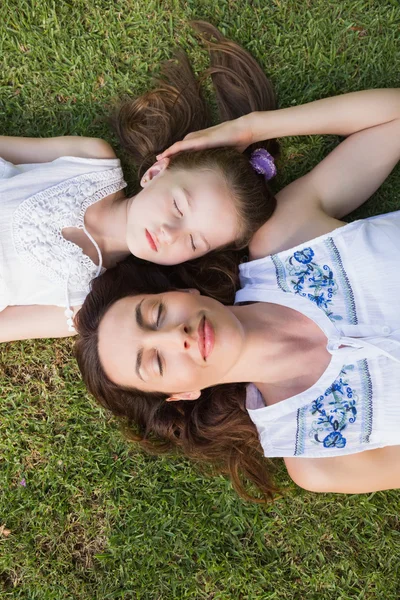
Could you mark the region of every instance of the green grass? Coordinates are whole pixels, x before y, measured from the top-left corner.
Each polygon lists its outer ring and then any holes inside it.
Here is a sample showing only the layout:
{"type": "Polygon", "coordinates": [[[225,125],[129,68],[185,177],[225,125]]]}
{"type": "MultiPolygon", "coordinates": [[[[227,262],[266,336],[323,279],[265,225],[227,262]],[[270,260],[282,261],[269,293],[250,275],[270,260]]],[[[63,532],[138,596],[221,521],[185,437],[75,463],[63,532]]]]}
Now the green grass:
{"type": "MultiPolygon", "coordinates": [[[[0,346],[0,524],[12,533],[0,532],[0,596],[2,600],[134,600],[198,599],[205,600],[348,600],[397,600],[400,596],[400,493],[378,493],[364,496],[312,495],[293,487],[267,509],[242,502],[223,478],[209,479],[185,461],[141,456],[124,442],[115,425],[86,395],[71,355],[72,342],[35,341],[0,346]]],[[[124,92],[140,93],[147,88],[151,75],[179,42],[187,50],[198,71],[206,65],[205,51],[198,49],[186,22],[192,18],[206,18],[249,49],[264,67],[277,88],[281,107],[361,88],[399,85],[400,46],[399,41],[400,9],[397,0],[177,0],[149,1],[119,0],[2,0],[0,7],[0,128],[4,134],[42,136],[69,134],[99,135],[111,140],[104,118],[111,103],[124,92]]],[[[278,185],[283,185],[317,163],[337,140],[318,137],[285,139],[278,185]]],[[[400,208],[400,171],[396,170],[377,194],[357,214],[362,216],[400,208]]],[[[283,467],[278,476],[282,485],[289,485],[283,467]]]]}

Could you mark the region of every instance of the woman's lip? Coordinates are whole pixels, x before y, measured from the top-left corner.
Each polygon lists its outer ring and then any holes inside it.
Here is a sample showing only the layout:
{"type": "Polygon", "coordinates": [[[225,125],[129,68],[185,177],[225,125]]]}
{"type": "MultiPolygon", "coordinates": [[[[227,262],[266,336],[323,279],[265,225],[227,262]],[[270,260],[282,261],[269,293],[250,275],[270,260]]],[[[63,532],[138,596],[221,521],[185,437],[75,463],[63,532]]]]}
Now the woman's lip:
{"type": "Polygon", "coordinates": [[[154,239],[148,230],[146,228],[145,232],[147,240],[152,250],[156,251],[156,252],[158,251],[157,246],[154,239]]]}
{"type": "Polygon", "coordinates": [[[213,327],[205,316],[201,320],[198,329],[198,343],[200,352],[202,357],[205,362],[209,356],[213,349],[215,341],[215,333],[213,327]]]}

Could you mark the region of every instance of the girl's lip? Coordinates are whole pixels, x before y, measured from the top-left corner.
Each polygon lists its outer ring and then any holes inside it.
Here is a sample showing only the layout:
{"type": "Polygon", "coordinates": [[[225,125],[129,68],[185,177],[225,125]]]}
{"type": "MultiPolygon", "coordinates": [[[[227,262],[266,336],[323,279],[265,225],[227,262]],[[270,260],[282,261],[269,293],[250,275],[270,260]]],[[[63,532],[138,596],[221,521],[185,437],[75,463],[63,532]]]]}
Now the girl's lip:
{"type": "Polygon", "coordinates": [[[213,349],[215,341],[215,335],[214,328],[205,316],[201,320],[199,324],[198,331],[198,344],[201,356],[205,362],[209,357],[213,349]]]}
{"type": "Polygon", "coordinates": [[[152,250],[158,252],[158,249],[155,241],[153,237],[147,229],[146,228],[145,232],[147,240],[152,250]]]}

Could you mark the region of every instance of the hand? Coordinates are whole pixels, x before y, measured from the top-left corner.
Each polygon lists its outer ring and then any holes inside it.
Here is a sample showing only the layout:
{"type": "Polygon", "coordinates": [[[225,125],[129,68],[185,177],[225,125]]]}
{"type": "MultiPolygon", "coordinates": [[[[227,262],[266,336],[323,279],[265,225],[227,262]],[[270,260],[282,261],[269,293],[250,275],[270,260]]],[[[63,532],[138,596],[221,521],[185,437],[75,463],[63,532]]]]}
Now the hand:
{"type": "Polygon", "coordinates": [[[234,120],[225,122],[209,128],[190,133],[181,141],[175,143],[168,148],[157,157],[158,160],[168,157],[183,151],[192,150],[199,150],[216,147],[227,146],[232,146],[242,152],[253,142],[251,130],[244,116],[234,120]]]}

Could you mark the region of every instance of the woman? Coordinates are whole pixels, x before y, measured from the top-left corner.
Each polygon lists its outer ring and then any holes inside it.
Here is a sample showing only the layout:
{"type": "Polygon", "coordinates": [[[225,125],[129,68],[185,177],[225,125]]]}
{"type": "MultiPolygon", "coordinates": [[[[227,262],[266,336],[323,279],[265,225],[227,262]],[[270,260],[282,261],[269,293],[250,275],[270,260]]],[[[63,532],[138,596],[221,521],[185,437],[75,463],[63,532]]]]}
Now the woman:
{"type": "Polygon", "coordinates": [[[139,287],[127,282],[126,270],[98,279],[78,318],[78,361],[88,388],[102,404],[137,427],[136,437],[144,446],[165,450],[175,446],[192,457],[209,461],[230,475],[237,490],[246,496],[241,476],[253,481],[266,499],[273,491],[257,438],[266,456],[283,456],[290,475],[297,484],[309,490],[357,493],[400,487],[400,404],[400,322],[397,301],[400,292],[397,273],[399,255],[400,212],[345,224],[340,217],[366,200],[393,169],[400,156],[400,90],[371,90],[268,114],[255,114],[192,137],[207,145],[214,136],[219,143],[243,144],[270,136],[317,132],[341,133],[350,136],[309,173],[277,194],[277,210],[250,242],[250,262],[240,265],[241,289],[236,295],[236,306],[224,306],[211,298],[179,291],[159,273],[139,287]],[[244,382],[253,382],[246,393],[244,382]]]}
{"type": "MultiPolygon", "coordinates": [[[[242,248],[273,211],[275,201],[263,178],[254,171],[246,157],[232,148],[202,150],[156,160],[156,154],[189,131],[209,124],[208,110],[186,56],[180,53],[175,61],[167,62],[155,89],[134,100],[128,99],[116,109],[114,125],[122,146],[130,155],[139,172],[143,189],[134,195],[125,196],[123,190],[126,186],[120,164],[112,148],[102,140],[70,136],[46,139],[15,138],[0,135],[0,312],[0,342],[29,338],[66,336],[74,333],[73,318],[87,294],[92,279],[130,254],[160,264],[176,264],[201,257],[213,250],[242,248]]],[[[275,100],[272,86],[254,59],[238,45],[224,39],[215,28],[205,23],[197,23],[196,28],[208,39],[211,35],[217,42],[209,42],[213,79],[222,118],[231,118],[256,109],[275,108],[275,100]]]]}

